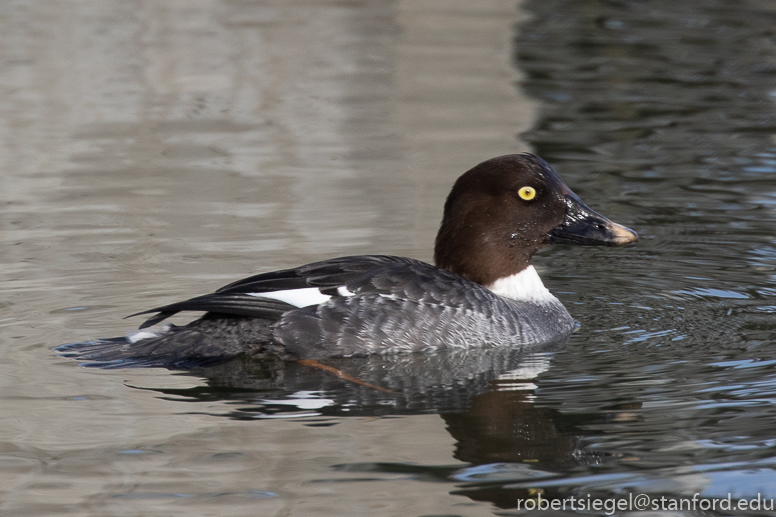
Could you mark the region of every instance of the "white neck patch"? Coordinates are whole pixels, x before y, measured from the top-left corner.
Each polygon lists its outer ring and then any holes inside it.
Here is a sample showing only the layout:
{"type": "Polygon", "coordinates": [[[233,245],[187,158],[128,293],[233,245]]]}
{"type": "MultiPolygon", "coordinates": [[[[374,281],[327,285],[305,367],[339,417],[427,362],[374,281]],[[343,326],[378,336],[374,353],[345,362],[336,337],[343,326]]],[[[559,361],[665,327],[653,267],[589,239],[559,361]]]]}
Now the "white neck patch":
{"type": "Polygon", "coordinates": [[[500,296],[518,301],[538,303],[554,303],[558,301],[543,284],[538,274],[533,266],[529,265],[527,268],[513,275],[501,278],[486,287],[494,293],[500,296]]]}

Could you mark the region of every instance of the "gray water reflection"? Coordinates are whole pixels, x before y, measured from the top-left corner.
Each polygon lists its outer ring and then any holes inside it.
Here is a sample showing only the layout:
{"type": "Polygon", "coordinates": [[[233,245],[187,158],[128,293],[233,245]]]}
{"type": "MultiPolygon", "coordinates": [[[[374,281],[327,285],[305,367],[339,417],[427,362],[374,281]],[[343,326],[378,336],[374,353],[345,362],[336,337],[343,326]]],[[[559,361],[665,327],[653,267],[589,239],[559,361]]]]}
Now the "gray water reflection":
{"type": "Polygon", "coordinates": [[[429,258],[445,195],[455,177],[473,164],[496,155],[529,149],[513,136],[532,127],[538,104],[513,87],[519,75],[510,62],[512,28],[524,16],[510,2],[246,2],[223,0],[117,2],[24,0],[0,4],[0,273],[4,287],[0,333],[0,513],[20,516],[71,513],[87,515],[279,515],[366,515],[491,514],[490,506],[451,496],[449,483],[422,483],[415,474],[351,472],[333,467],[367,462],[459,466],[453,455],[454,441],[436,413],[401,418],[221,419],[239,404],[226,390],[193,405],[183,396],[160,398],[143,389],[201,390],[207,379],[151,370],[111,372],[83,369],[50,353],[52,344],[89,339],[131,329],[119,318],[142,307],[218,286],[239,277],[337,255],[381,252],[429,258]]]}

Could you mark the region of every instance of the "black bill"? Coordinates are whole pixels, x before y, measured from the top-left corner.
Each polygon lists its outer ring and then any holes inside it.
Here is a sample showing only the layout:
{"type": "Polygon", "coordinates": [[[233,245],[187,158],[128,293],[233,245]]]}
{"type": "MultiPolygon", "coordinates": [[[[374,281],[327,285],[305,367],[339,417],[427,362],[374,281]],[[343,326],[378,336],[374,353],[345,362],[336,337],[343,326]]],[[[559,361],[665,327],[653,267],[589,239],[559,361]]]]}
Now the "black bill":
{"type": "Polygon", "coordinates": [[[597,213],[584,204],[575,194],[569,193],[565,195],[566,211],[563,222],[549,233],[550,242],[556,243],[582,245],[617,246],[638,241],[638,235],[633,230],[616,223],[597,213]]]}

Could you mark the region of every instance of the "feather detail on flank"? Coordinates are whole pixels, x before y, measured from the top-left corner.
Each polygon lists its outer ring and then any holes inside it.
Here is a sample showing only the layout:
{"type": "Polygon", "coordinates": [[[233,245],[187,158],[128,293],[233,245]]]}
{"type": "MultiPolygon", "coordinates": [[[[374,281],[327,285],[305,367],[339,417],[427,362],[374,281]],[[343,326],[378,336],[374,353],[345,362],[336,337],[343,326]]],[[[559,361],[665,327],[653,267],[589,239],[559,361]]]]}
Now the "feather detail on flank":
{"type": "Polygon", "coordinates": [[[246,293],[251,296],[272,299],[287,303],[296,307],[300,308],[324,303],[331,299],[331,296],[323,294],[318,288],[313,287],[311,288],[306,288],[282,290],[272,292],[246,293]]]}
{"type": "Polygon", "coordinates": [[[558,303],[558,301],[543,284],[538,274],[533,266],[529,265],[528,267],[513,275],[501,278],[491,284],[486,286],[489,290],[498,295],[507,298],[518,301],[530,302],[542,304],[549,303],[558,303]]]}

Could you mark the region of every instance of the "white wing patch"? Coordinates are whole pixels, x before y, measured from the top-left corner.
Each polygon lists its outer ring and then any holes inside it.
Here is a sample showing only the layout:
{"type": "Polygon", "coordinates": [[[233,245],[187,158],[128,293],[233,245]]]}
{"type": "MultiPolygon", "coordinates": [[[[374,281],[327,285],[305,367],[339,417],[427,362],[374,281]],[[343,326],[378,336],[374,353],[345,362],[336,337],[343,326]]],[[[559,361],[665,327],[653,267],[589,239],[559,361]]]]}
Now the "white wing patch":
{"type": "Polygon", "coordinates": [[[548,289],[544,286],[538,274],[533,266],[529,265],[526,269],[516,274],[499,279],[486,287],[497,295],[519,301],[523,301],[537,303],[554,303],[558,302],[557,298],[550,293],[548,289]]]}
{"type": "Polygon", "coordinates": [[[165,325],[158,330],[140,330],[129,333],[126,337],[130,343],[135,343],[142,340],[154,338],[158,337],[164,334],[169,329],[170,325],[165,325]]]}
{"type": "Polygon", "coordinates": [[[322,294],[318,288],[313,287],[311,288],[306,288],[282,290],[272,292],[252,293],[246,293],[251,296],[278,300],[300,308],[315,305],[321,304],[331,299],[331,296],[322,294]]]}
{"type": "Polygon", "coordinates": [[[337,289],[338,294],[341,296],[346,297],[355,295],[356,293],[352,292],[345,286],[339,286],[337,289]]]}
{"type": "Polygon", "coordinates": [[[142,340],[147,339],[158,337],[159,335],[156,331],[139,330],[141,331],[136,331],[128,334],[127,337],[130,343],[135,343],[142,340]]]}

